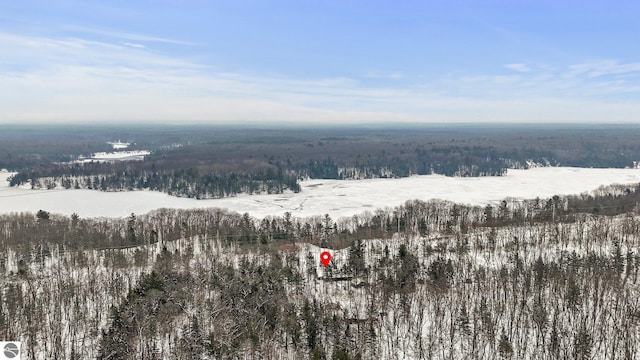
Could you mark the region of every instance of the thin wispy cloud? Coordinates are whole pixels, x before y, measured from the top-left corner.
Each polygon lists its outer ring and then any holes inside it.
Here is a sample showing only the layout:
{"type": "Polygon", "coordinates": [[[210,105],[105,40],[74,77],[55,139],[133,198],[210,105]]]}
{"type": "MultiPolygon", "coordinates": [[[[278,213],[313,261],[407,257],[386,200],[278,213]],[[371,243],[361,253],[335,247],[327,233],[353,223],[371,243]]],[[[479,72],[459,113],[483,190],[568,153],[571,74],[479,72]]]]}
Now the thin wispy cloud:
{"type": "Polygon", "coordinates": [[[118,42],[109,42],[73,37],[51,38],[53,37],[16,35],[0,31],[0,55],[7,60],[19,61],[27,66],[32,65],[36,67],[54,69],[61,66],[84,66],[101,64],[105,66],[152,68],[160,67],[173,71],[190,70],[196,68],[203,68],[204,66],[178,57],[159,54],[144,46],[140,46],[118,42]]]}
{"type": "Polygon", "coordinates": [[[405,76],[404,72],[400,71],[382,72],[374,71],[370,71],[365,73],[363,77],[365,78],[376,79],[387,79],[396,80],[405,78],[405,76]]]}
{"type": "Polygon", "coordinates": [[[640,62],[624,63],[614,60],[604,60],[602,61],[587,63],[575,64],[570,67],[571,71],[571,75],[585,75],[592,78],[609,75],[614,75],[634,73],[640,73],[640,62]]]}
{"type": "Polygon", "coordinates": [[[135,48],[146,48],[146,46],[141,44],[128,42],[123,42],[125,43],[121,43],[124,45],[135,48]]]}
{"type": "Polygon", "coordinates": [[[515,75],[485,74],[462,74],[452,77],[434,77],[425,84],[410,84],[408,75],[396,76],[394,72],[368,74],[396,80],[387,86],[366,86],[357,77],[289,78],[285,76],[260,76],[214,70],[215,66],[157,51],[146,45],[115,40],[111,42],[75,37],[31,36],[0,32],[0,53],[4,60],[23,64],[23,68],[1,72],[0,105],[3,109],[0,122],[29,121],[108,121],[125,119],[139,121],[278,121],[300,122],[477,121],[596,121],[598,116],[613,116],[620,121],[631,121],[640,108],[639,104],[590,100],[590,95],[606,96],[622,92],[638,91],[638,87],[623,81],[598,81],[593,72],[628,73],[635,71],[634,64],[609,63],[605,66],[572,65],[556,71],[535,71],[524,64],[515,75]],[[566,74],[573,74],[573,78],[567,79],[566,74]]]}
{"type": "Polygon", "coordinates": [[[508,69],[513,70],[519,72],[528,72],[532,70],[525,64],[519,63],[513,63],[511,64],[507,64],[504,66],[508,69]]]}
{"type": "Polygon", "coordinates": [[[108,30],[83,26],[71,25],[64,25],[63,29],[70,31],[88,34],[99,35],[116,39],[126,40],[140,42],[161,43],[188,46],[197,46],[197,43],[190,41],[181,40],[161,37],[138,33],[108,30]]]}

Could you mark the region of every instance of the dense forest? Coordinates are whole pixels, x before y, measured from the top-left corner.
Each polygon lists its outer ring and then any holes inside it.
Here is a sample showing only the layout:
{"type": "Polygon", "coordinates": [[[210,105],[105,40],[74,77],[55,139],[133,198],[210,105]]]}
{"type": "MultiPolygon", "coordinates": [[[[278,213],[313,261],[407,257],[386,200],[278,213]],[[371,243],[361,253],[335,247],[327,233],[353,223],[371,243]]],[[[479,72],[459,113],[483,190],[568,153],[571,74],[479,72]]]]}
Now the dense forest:
{"type": "Polygon", "coordinates": [[[640,132],[638,127],[561,127],[542,130],[532,126],[494,127],[456,127],[442,128],[435,126],[401,128],[343,129],[248,129],[209,127],[147,129],[134,127],[101,129],[85,128],[75,129],[68,134],[56,127],[44,141],[37,130],[8,129],[13,136],[0,143],[0,167],[18,172],[11,179],[11,186],[25,185],[41,189],[64,188],[82,188],[110,191],[141,189],[157,190],[178,196],[197,198],[218,198],[244,193],[277,193],[300,190],[299,180],[310,178],[335,179],[355,179],[434,174],[453,176],[501,176],[510,168],[526,168],[533,166],[632,167],[640,160],[640,145],[636,142],[640,132]],[[108,151],[107,141],[120,138],[133,139],[131,149],[145,149],[153,152],[142,161],[68,163],[79,156],[87,156],[96,151],[108,151]]]}
{"type": "Polygon", "coordinates": [[[640,356],[640,306],[638,288],[640,216],[638,186],[603,187],[592,194],[521,201],[506,199],[498,206],[470,207],[443,201],[409,201],[400,206],[340,219],[323,216],[301,219],[289,215],[259,219],[215,209],[199,210],[158,210],[149,214],[121,219],[86,219],[50,214],[44,209],[35,214],[0,215],[0,338],[21,339],[28,359],[130,359],[184,359],[297,358],[326,359],[450,359],[455,358],[502,359],[632,359],[640,356]],[[333,259],[326,269],[319,262],[321,249],[332,251],[333,259]]]}

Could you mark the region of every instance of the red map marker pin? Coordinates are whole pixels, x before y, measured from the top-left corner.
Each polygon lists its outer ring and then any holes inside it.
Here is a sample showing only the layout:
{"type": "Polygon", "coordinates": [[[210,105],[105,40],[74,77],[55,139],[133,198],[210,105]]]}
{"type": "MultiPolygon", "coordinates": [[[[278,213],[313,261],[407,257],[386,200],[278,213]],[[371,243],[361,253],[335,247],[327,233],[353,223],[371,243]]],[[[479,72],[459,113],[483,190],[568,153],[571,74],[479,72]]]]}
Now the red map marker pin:
{"type": "Polygon", "coordinates": [[[320,254],[320,259],[325,268],[326,267],[327,267],[331,259],[331,254],[327,251],[325,251],[320,254]]]}

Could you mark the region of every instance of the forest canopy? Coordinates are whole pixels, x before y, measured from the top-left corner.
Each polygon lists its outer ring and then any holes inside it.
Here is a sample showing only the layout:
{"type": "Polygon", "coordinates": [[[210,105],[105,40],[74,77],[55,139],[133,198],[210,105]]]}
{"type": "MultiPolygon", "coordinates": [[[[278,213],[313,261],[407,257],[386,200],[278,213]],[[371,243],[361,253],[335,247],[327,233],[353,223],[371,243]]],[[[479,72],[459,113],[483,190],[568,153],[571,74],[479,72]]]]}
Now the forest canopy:
{"type": "Polygon", "coordinates": [[[501,176],[510,168],[526,169],[532,166],[634,167],[640,159],[639,128],[631,126],[590,127],[560,126],[543,129],[533,126],[517,126],[501,127],[485,125],[452,127],[418,126],[403,128],[344,128],[250,129],[215,127],[163,127],[151,129],[131,127],[100,129],[78,127],[68,133],[57,127],[49,130],[51,134],[43,138],[41,131],[10,128],[0,146],[0,167],[19,172],[10,179],[10,185],[30,184],[33,189],[81,188],[111,191],[146,189],[161,191],[177,196],[197,198],[218,198],[244,193],[278,193],[300,190],[299,179],[358,179],[433,174],[452,176],[501,176]],[[108,141],[131,138],[131,149],[151,150],[143,161],[125,161],[72,163],[80,155],[87,156],[96,151],[109,151],[108,141]]]}

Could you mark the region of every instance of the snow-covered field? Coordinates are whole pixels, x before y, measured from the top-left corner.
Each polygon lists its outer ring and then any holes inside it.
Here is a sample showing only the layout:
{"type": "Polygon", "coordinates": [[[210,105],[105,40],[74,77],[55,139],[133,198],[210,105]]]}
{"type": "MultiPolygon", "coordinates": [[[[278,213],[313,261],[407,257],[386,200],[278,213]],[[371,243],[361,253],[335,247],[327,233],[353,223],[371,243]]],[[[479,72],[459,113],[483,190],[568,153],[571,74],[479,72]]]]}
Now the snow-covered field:
{"type": "Polygon", "coordinates": [[[259,218],[269,215],[280,215],[287,211],[298,217],[328,214],[335,219],[381,208],[395,206],[411,199],[427,200],[436,198],[468,204],[480,205],[496,202],[506,197],[521,198],[549,197],[558,194],[577,194],[595,189],[602,185],[640,183],[640,169],[596,169],[557,167],[544,167],[525,170],[509,170],[506,176],[496,177],[455,178],[436,175],[416,176],[398,179],[340,180],[314,180],[302,181],[302,192],[270,195],[245,195],[222,199],[200,200],[174,197],[163,193],[148,191],[114,192],[103,192],[92,190],[33,190],[9,187],[6,180],[10,173],[0,171],[0,213],[46,210],[55,213],[70,214],[75,212],[84,217],[123,217],[132,213],[141,214],[160,208],[195,208],[218,207],[242,213],[246,212],[259,218]]]}
{"type": "Polygon", "coordinates": [[[103,152],[94,153],[91,158],[81,158],[73,162],[91,162],[95,161],[99,162],[114,161],[123,161],[144,160],[144,157],[150,154],[150,151],[146,150],[136,150],[132,151],[129,151],[103,152]]]}

